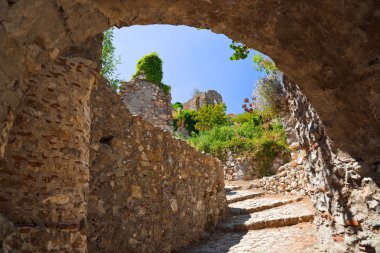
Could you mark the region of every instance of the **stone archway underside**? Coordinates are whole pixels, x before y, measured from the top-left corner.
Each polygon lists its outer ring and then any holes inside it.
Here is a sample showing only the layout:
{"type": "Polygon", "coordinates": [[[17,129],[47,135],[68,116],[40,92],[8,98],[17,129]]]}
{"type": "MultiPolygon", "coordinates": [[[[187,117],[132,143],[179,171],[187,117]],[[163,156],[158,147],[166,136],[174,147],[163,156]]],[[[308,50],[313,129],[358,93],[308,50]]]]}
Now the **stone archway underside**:
{"type": "Polygon", "coordinates": [[[18,89],[31,74],[39,71],[42,64],[59,55],[64,55],[74,48],[83,49],[85,41],[90,39],[112,25],[123,26],[151,24],[168,24],[210,28],[213,32],[222,33],[237,41],[244,42],[249,46],[269,55],[283,71],[297,83],[317,110],[335,146],[361,160],[371,163],[380,161],[380,82],[380,6],[377,0],[355,1],[277,1],[273,0],[259,1],[220,1],[206,0],[202,1],[188,0],[174,1],[164,0],[120,1],[59,0],[55,1],[39,0],[33,2],[8,0],[0,3],[1,26],[0,31],[0,43],[4,49],[0,51],[1,63],[0,75],[3,85],[8,89],[0,96],[7,96],[1,110],[2,119],[7,113],[7,106],[13,108],[17,105],[18,89]]]}

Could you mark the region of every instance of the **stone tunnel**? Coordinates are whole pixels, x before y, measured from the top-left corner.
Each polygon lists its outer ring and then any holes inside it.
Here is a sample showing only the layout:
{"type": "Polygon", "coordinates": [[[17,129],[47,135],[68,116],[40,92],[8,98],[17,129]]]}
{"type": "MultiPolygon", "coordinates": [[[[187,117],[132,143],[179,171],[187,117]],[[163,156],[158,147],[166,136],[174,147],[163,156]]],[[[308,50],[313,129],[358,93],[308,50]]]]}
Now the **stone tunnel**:
{"type": "MultiPolygon", "coordinates": [[[[122,104],[105,99],[101,102],[96,97],[111,97],[99,75],[101,33],[109,27],[154,24],[184,25],[207,28],[269,55],[290,79],[289,92],[302,92],[317,112],[328,137],[328,143],[319,155],[322,169],[333,171],[334,165],[330,152],[356,160],[360,168],[356,170],[356,179],[337,186],[331,173],[317,173],[333,191],[334,196],[329,203],[336,207],[330,212],[339,212],[339,203],[356,201],[358,192],[375,187],[372,182],[377,180],[380,157],[380,4],[377,0],[354,1],[247,1],[144,0],[138,1],[64,0],[50,1],[2,0],[0,4],[0,92],[0,214],[7,220],[4,224],[17,230],[2,243],[16,252],[45,251],[95,252],[107,249],[112,253],[113,240],[107,240],[112,234],[121,248],[141,247],[141,238],[147,239],[146,252],[154,249],[168,252],[195,239],[205,227],[213,225],[224,217],[223,186],[222,172],[206,168],[218,167],[212,159],[199,156],[199,165],[170,153],[174,149],[181,149],[184,154],[194,152],[177,142],[154,148],[162,151],[157,158],[147,143],[160,141],[169,138],[140,120],[127,115],[115,125],[121,128],[91,129],[118,112],[125,111],[122,104]],[[148,235],[143,214],[149,213],[157,226],[170,226],[171,218],[157,214],[159,198],[164,199],[177,218],[186,221],[180,226],[161,235],[159,227],[148,235]],[[126,203],[118,203],[110,189],[114,187],[126,203]],[[187,171],[194,166],[202,167],[201,177],[187,171]],[[168,243],[172,235],[179,235],[178,246],[168,243]],[[142,234],[129,234],[128,225],[138,228],[142,234]],[[106,113],[101,109],[111,105],[115,113],[106,113]],[[145,165],[156,170],[137,172],[145,165]],[[189,199],[179,197],[189,192],[195,193],[189,199]],[[195,177],[194,184],[184,183],[189,177],[195,177]],[[121,155],[115,147],[127,146],[121,155]],[[191,224],[194,216],[199,216],[198,224],[191,224]],[[148,177],[151,187],[141,184],[148,177]],[[128,241],[122,237],[122,231],[128,234],[128,241]],[[186,211],[195,206],[196,214],[186,211]],[[147,192],[153,202],[143,198],[147,192]],[[195,229],[187,235],[182,234],[190,228],[195,229]],[[164,177],[168,183],[158,185],[164,177]],[[156,164],[146,164],[154,158],[156,164]],[[137,206],[138,201],[149,201],[137,206]],[[159,243],[157,238],[168,238],[159,243]],[[151,207],[146,203],[158,203],[151,207]],[[170,197],[175,193],[179,199],[170,197]]],[[[356,235],[350,249],[356,248],[378,231],[379,226],[365,223],[359,232],[346,226],[341,233],[352,233],[356,235]]],[[[321,230],[330,235],[321,239],[329,250],[336,229],[321,226],[321,230]]],[[[371,217],[373,212],[364,204],[360,206],[371,217]]],[[[321,136],[316,141],[326,142],[326,138],[321,136]]]]}

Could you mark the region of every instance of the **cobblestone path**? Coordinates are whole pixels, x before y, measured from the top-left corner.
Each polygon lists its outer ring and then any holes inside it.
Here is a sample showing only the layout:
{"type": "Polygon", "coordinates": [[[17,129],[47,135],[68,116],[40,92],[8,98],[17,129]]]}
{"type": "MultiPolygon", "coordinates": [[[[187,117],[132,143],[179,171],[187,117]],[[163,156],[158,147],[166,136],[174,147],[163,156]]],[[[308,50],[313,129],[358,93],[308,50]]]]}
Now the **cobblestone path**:
{"type": "Polygon", "coordinates": [[[256,190],[244,189],[240,186],[227,186],[226,191],[227,201],[229,205],[231,215],[228,220],[218,226],[215,233],[208,238],[195,245],[192,245],[181,251],[184,253],[222,253],[226,252],[237,253],[314,253],[318,252],[317,247],[316,232],[313,222],[313,209],[312,205],[308,199],[303,197],[279,195],[271,195],[265,194],[256,190]]]}

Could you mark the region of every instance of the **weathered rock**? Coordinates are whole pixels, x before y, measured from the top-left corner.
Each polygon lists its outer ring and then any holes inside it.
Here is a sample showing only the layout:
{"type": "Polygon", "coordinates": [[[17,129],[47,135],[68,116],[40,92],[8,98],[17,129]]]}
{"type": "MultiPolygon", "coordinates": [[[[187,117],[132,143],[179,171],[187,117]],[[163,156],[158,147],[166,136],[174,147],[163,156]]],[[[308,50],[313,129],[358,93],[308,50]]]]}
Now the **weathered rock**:
{"type": "Polygon", "coordinates": [[[197,92],[190,100],[183,104],[183,109],[197,110],[203,106],[208,105],[215,105],[223,102],[222,96],[216,91],[214,90],[209,90],[205,92],[197,92]]]}
{"type": "Polygon", "coordinates": [[[88,199],[88,217],[89,225],[88,246],[89,252],[114,252],[115,250],[123,252],[170,252],[199,239],[206,231],[211,231],[227,214],[222,165],[219,160],[208,155],[200,153],[183,141],[171,138],[171,134],[153,126],[138,116],[132,116],[127,109],[128,101],[124,100],[117,94],[110,91],[102,82],[92,94],[91,107],[92,112],[90,165],[90,193],[88,199]]]}
{"type": "Polygon", "coordinates": [[[128,82],[123,82],[120,88],[120,92],[123,101],[127,108],[131,113],[133,115],[139,115],[146,121],[159,128],[166,131],[173,131],[173,123],[171,101],[171,97],[170,93],[166,94],[158,85],[148,82],[141,75],[128,82]]]}
{"type": "Polygon", "coordinates": [[[11,252],[27,251],[34,252],[45,252],[50,250],[83,252],[87,250],[85,224],[87,212],[85,194],[88,188],[89,172],[89,153],[88,146],[90,135],[90,122],[89,105],[90,93],[98,75],[95,71],[96,66],[93,62],[79,58],[59,58],[44,66],[39,74],[32,77],[26,84],[26,90],[16,112],[15,123],[9,134],[9,141],[4,156],[5,163],[0,171],[1,196],[0,201],[0,213],[16,225],[19,236],[7,239],[5,246],[11,252]]]}
{"type": "MultiPolygon", "coordinates": [[[[302,183],[301,189],[311,196],[317,210],[316,221],[319,240],[321,250],[347,252],[363,250],[361,245],[365,245],[365,252],[374,252],[374,246],[366,241],[376,241],[378,226],[374,225],[371,221],[380,220],[379,207],[380,194],[378,177],[375,168],[357,161],[346,153],[334,150],[322,124],[317,114],[306,98],[292,81],[285,77],[284,85],[287,92],[289,115],[285,123],[289,143],[298,142],[302,148],[291,157],[297,162],[290,164],[295,166],[294,172],[299,172],[298,168],[303,167],[305,172],[296,174],[305,180],[293,182],[302,183]],[[338,242],[335,238],[344,238],[338,242]]],[[[290,188],[296,185],[293,183],[290,188]]]]}

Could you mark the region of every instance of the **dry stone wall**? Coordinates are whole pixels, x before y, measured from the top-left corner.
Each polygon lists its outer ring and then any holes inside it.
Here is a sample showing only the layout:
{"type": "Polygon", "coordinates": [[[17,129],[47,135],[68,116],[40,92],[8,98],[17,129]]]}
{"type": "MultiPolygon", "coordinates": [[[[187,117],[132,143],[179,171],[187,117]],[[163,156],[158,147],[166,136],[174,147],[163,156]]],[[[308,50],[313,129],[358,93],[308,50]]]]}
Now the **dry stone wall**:
{"type": "Polygon", "coordinates": [[[42,67],[41,74],[33,76],[26,84],[26,88],[21,101],[16,111],[13,127],[9,133],[8,144],[4,153],[4,159],[0,165],[0,213],[4,215],[9,222],[3,223],[10,229],[9,221],[14,224],[13,232],[9,234],[9,229],[2,241],[3,252],[86,252],[87,248],[86,237],[86,216],[87,212],[85,196],[89,178],[89,153],[88,148],[90,133],[90,117],[89,102],[92,85],[96,82],[97,74],[93,62],[78,58],[60,58],[42,67]]]}
{"type": "Polygon", "coordinates": [[[171,97],[170,93],[166,94],[158,85],[146,81],[144,75],[140,75],[128,82],[123,82],[120,88],[120,92],[124,103],[132,115],[140,115],[146,121],[159,128],[166,131],[173,131],[173,123],[171,101],[171,97]]]}
{"type": "Polygon", "coordinates": [[[128,111],[118,95],[112,92],[103,85],[97,88],[92,95],[91,166],[90,194],[88,198],[88,210],[89,232],[88,243],[90,252],[170,252],[202,237],[216,225],[226,214],[226,201],[224,191],[223,170],[220,161],[215,158],[200,153],[183,141],[172,138],[170,133],[161,130],[144,121],[141,117],[132,116],[128,111]]]}
{"type": "Polygon", "coordinates": [[[285,124],[289,142],[298,150],[298,157],[294,157],[296,162],[295,173],[299,172],[301,168],[306,172],[309,183],[306,189],[314,202],[316,210],[316,219],[320,248],[326,252],[380,252],[380,238],[379,234],[380,224],[380,198],[379,181],[380,169],[378,165],[370,166],[353,158],[347,154],[336,149],[333,151],[332,144],[325,131],[324,126],[313,108],[295,83],[285,76],[284,85],[287,92],[287,97],[290,116],[287,119],[285,124]]]}
{"type": "Polygon", "coordinates": [[[258,188],[264,189],[267,193],[281,193],[286,194],[305,195],[309,193],[310,186],[309,185],[308,175],[304,167],[304,161],[306,157],[306,152],[302,149],[295,149],[291,154],[292,158],[291,162],[285,164],[279,167],[274,176],[264,177],[257,181],[252,184],[253,187],[258,188]]]}

